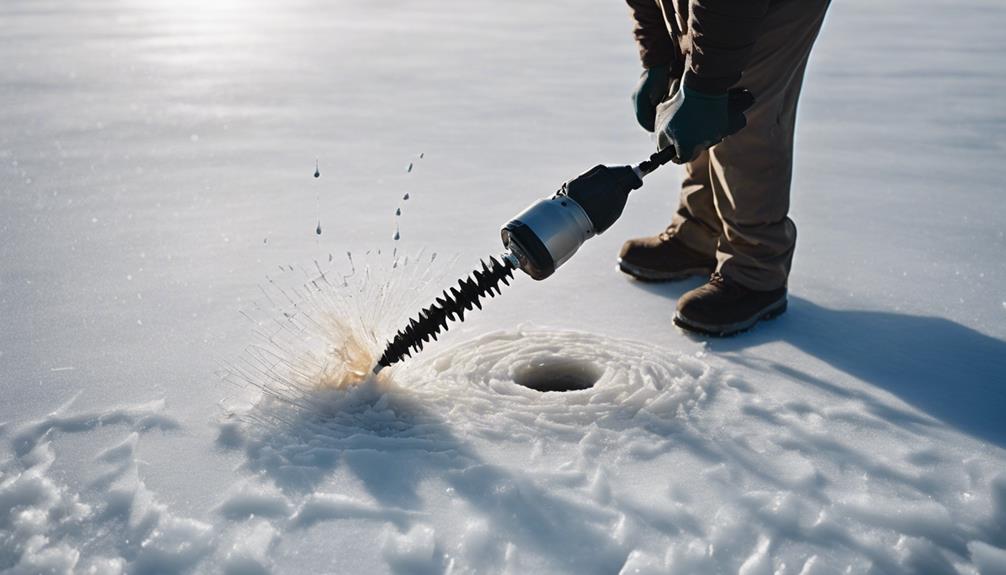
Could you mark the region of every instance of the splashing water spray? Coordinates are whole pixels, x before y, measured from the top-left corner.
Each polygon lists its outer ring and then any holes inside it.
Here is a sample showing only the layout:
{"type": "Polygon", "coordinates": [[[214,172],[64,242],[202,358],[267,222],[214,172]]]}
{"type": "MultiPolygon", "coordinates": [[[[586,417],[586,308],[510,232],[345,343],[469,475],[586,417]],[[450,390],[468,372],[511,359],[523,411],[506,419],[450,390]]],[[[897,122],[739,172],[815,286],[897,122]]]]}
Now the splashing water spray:
{"type": "Polygon", "coordinates": [[[306,410],[327,409],[331,403],[320,399],[329,391],[344,390],[371,379],[375,358],[383,344],[384,334],[394,329],[391,320],[401,317],[421,303],[415,290],[405,288],[445,281],[444,272],[456,264],[457,256],[450,256],[445,267],[431,265],[439,259],[437,254],[422,250],[414,254],[401,256],[377,250],[355,255],[347,251],[345,255],[347,268],[324,270],[317,260],[312,268],[280,265],[280,276],[266,275],[267,283],[260,286],[263,297],[252,301],[240,312],[252,326],[253,340],[234,362],[223,362],[222,367],[225,380],[239,387],[259,390],[265,401],[253,410],[236,397],[231,408],[260,423],[282,417],[286,409],[275,409],[278,402],[306,410]]]}
{"type": "Polygon", "coordinates": [[[635,166],[609,166],[599,165],[567,182],[552,196],[535,202],[516,216],[501,229],[501,237],[505,251],[499,258],[491,257],[482,262],[482,267],[436,298],[433,304],[425,308],[391,339],[372,371],[376,373],[422,349],[431,339],[436,340],[440,332],[448,330],[448,321],[463,321],[465,312],[482,306],[481,299],[502,293],[498,284],[508,285],[515,269],[519,269],[536,280],[543,280],[572,257],[585,241],[606,231],[621,215],[630,192],[643,186],[643,177],[675,158],[674,147],[668,147],[635,166]]]}

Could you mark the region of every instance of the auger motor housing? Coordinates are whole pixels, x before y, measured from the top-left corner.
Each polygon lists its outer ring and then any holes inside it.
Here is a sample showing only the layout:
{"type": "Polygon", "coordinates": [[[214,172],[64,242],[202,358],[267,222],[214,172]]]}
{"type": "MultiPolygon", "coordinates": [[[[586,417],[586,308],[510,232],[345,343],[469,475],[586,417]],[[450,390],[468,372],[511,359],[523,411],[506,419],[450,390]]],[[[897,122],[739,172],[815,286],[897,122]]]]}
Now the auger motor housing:
{"type": "Polygon", "coordinates": [[[572,257],[584,242],[608,229],[621,215],[630,192],[642,186],[642,174],[638,167],[598,165],[581,175],[564,183],[554,196],[537,201],[516,216],[502,228],[501,235],[504,246],[517,260],[519,268],[536,280],[542,280],[550,276],[555,270],[572,257]]]}

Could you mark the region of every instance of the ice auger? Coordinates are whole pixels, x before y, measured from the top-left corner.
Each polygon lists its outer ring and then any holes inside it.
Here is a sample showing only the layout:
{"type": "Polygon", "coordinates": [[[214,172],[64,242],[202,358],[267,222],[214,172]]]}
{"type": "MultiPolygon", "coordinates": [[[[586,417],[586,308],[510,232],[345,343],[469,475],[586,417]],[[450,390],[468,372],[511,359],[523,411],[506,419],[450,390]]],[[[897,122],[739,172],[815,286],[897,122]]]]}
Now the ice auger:
{"type": "Polygon", "coordinates": [[[509,221],[500,231],[505,252],[499,258],[491,257],[477,270],[441,294],[430,306],[425,308],[392,338],[373,369],[374,373],[421,350],[430,339],[436,340],[440,332],[448,330],[448,321],[463,321],[465,312],[482,306],[481,299],[502,293],[498,284],[508,285],[515,269],[519,269],[536,280],[543,280],[574,255],[585,241],[604,232],[621,216],[630,192],[641,187],[645,176],[674,159],[674,147],[668,147],[651,155],[648,159],[634,166],[598,166],[564,183],[554,195],[536,201],[509,221]]]}

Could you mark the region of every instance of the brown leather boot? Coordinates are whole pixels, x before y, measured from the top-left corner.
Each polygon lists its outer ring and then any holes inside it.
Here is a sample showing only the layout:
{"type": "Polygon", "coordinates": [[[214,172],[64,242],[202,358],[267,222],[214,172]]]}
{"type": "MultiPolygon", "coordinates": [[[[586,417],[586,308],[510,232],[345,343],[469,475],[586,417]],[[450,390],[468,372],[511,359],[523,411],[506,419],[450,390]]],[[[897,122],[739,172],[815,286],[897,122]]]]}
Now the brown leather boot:
{"type": "Polygon", "coordinates": [[[656,236],[632,239],[625,242],[621,250],[618,262],[621,271],[640,280],[657,282],[680,280],[695,276],[707,276],[713,272],[717,264],[716,258],[712,255],[703,254],[686,246],[678,239],[666,231],[656,236]]]}
{"type": "Polygon", "coordinates": [[[712,275],[708,283],[686,293],[679,299],[676,313],[673,320],[676,325],[686,330],[717,337],[729,336],[748,330],[761,320],[773,319],[786,311],[787,305],[787,289],[784,287],[768,291],[752,290],[717,273],[712,275]]]}

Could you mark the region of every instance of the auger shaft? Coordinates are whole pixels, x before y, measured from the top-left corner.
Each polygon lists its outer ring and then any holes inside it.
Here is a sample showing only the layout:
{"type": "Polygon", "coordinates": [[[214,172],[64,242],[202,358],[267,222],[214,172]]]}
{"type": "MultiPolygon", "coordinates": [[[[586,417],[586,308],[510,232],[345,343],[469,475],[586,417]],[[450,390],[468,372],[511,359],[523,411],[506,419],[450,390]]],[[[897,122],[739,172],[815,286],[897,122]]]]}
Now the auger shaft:
{"type": "Polygon", "coordinates": [[[440,332],[448,330],[448,321],[463,321],[465,311],[471,311],[475,307],[482,308],[481,299],[486,296],[493,297],[501,292],[499,282],[509,286],[509,280],[513,278],[513,270],[520,266],[516,257],[508,252],[501,257],[502,261],[494,257],[490,257],[488,263],[483,259],[481,269],[475,271],[467,277],[458,281],[458,286],[443,291],[442,295],[436,298],[434,303],[421,311],[417,318],[410,319],[408,325],[401,329],[388,344],[384,352],[373,369],[373,373],[378,373],[384,368],[421,350],[430,339],[436,340],[440,332]]]}

